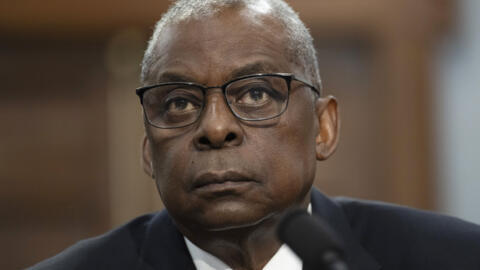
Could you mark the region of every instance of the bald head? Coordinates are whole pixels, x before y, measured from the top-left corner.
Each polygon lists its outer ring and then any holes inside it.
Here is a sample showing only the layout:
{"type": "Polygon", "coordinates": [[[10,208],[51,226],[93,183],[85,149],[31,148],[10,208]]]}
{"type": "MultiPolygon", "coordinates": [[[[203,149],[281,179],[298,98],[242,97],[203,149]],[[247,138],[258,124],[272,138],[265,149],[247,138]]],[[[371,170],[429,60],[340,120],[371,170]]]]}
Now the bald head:
{"type": "Polygon", "coordinates": [[[313,45],[313,40],[308,30],[290,6],[282,0],[177,0],[170,8],[156,25],[143,59],[141,79],[145,84],[153,74],[152,68],[160,56],[157,47],[158,42],[162,37],[166,28],[173,25],[194,20],[201,20],[207,17],[214,16],[228,9],[233,9],[250,17],[253,23],[263,24],[265,28],[270,26],[267,22],[274,20],[280,25],[284,33],[277,33],[286,37],[286,53],[289,59],[303,69],[304,75],[317,89],[321,89],[321,82],[315,49],[313,45]]]}

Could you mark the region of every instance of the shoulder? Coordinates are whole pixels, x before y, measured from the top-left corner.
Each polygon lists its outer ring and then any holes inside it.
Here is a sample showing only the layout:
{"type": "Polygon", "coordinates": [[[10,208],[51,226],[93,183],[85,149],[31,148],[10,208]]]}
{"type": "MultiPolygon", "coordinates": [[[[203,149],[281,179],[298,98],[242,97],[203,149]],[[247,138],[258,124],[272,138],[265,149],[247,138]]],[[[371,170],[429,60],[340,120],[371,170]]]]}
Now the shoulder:
{"type": "Polygon", "coordinates": [[[38,264],[30,268],[31,270],[56,269],[135,269],[146,231],[152,219],[155,215],[149,214],[137,218],[105,234],[92,238],[80,241],[57,255],[38,264]]]}
{"type": "Polygon", "coordinates": [[[368,250],[388,269],[387,265],[392,264],[403,267],[403,269],[417,269],[421,266],[428,270],[435,266],[444,269],[480,269],[480,226],[456,218],[430,212],[384,203],[362,200],[357,200],[346,198],[335,198],[334,200],[342,209],[354,233],[364,247],[368,250]]]}

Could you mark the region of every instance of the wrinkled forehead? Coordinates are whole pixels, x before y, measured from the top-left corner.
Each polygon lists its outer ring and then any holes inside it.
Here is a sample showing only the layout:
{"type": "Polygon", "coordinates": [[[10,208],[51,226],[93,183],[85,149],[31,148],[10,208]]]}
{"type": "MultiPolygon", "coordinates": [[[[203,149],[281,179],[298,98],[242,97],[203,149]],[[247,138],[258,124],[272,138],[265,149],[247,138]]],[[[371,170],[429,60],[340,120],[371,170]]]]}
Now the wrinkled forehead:
{"type": "Polygon", "coordinates": [[[260,7],[256,10],[250,7],[233,7],[221,10],[213,15],[200,18],[193,18],[165,26],[159,36],[153,50],[154,60],[151,64],[147,81],[157,82],[163,73],[167,72],[187,73],[190,77],[203,78],[195,81],[203,83],[213,83],[209,81],[225,81],[235,75],[235,71],[245,66],[255,66],[254,73],[284,72],[293,72],[291,58],[288,54],[286,29],[270,14],[267,7],[260,7]]]}

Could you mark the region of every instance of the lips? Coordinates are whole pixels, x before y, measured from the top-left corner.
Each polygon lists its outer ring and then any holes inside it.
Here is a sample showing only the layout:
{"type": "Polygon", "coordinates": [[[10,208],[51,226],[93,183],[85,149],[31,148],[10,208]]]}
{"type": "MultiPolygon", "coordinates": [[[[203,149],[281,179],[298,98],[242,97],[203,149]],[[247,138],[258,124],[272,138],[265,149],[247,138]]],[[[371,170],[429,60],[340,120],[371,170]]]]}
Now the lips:
{"type": "Polygon", "coordinates": [[[227,171],[225,172],[209,172],[203,173],[196,177],[192,185],[192,189],[197,190],[202,190],[219,191],[233,189],[238,189],[246,184],[259,182],[250,177],[244,174],[238,172],[232,171],[227,171]]]}

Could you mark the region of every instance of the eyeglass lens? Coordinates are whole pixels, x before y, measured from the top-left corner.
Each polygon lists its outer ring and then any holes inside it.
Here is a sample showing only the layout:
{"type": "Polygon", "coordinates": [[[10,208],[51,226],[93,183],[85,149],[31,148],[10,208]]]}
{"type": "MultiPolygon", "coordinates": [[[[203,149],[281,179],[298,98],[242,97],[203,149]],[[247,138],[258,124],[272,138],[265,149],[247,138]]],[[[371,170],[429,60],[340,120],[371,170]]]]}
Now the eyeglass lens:
{"type": "MultiPolygon", "coordinates": [[[[225,86],[225,97],[229,106],[234,114],[239,118],[245,120],[260,120],[269,119],[277,116],[283,112],[286,106],[288,98],[288,85],[285,78],[276,76],[257,76],[234,81],[225,86]]],[[[201,87],[178,83],[159,86],[146,91],[143,97],[143,103],[146,116],[150,123],[158,127],[171,128],[185,126],[193,123],[198,119],[203,109],[205,96],[201,87]]]]}

